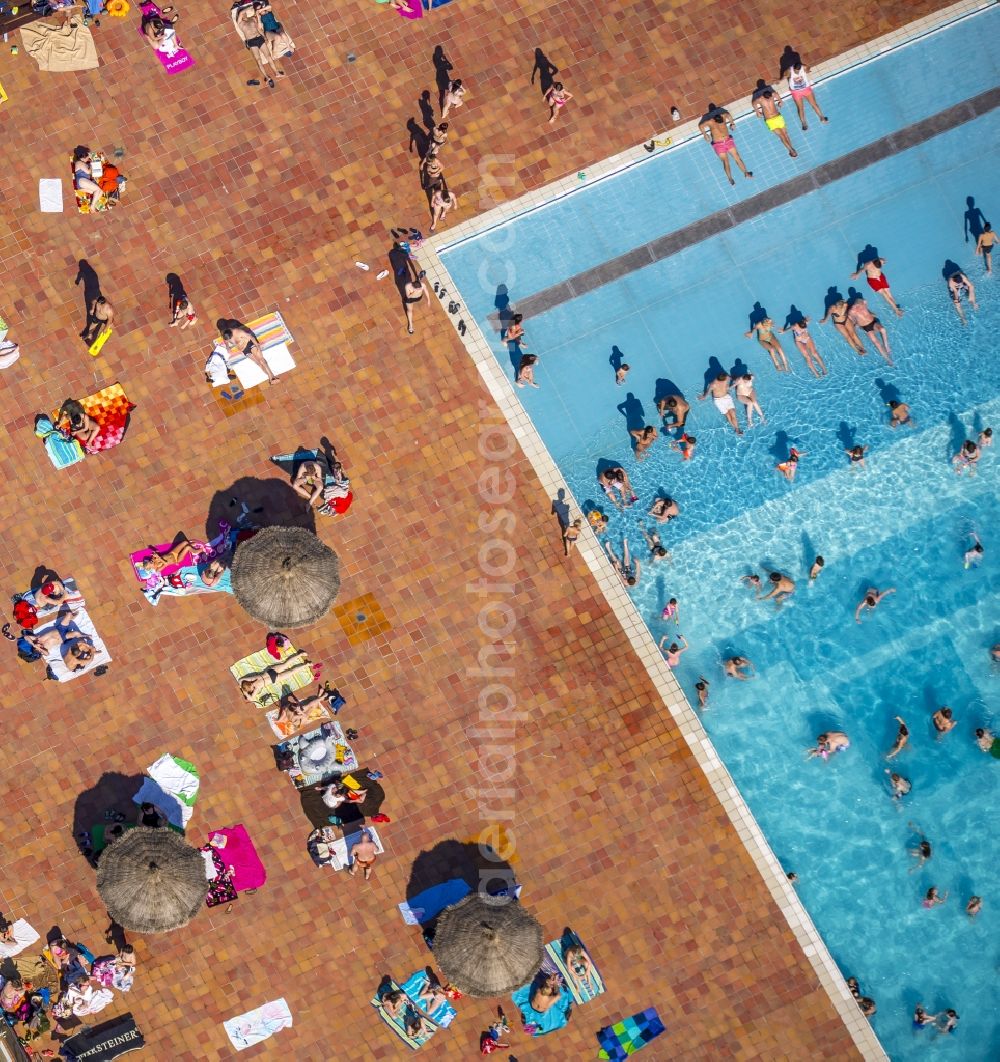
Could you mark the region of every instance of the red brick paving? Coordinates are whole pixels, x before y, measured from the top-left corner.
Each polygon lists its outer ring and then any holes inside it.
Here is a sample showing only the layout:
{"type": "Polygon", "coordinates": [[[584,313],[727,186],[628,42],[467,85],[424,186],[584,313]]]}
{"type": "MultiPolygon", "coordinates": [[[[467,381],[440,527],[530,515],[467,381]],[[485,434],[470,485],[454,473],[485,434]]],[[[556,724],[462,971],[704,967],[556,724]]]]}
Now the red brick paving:
{"type": "MultiPolygon", "coordinates": [[[[76,576],[115,661],[109,674],[58,686],[6,655],[7,727],[0,794],[8,815],[0,887],[4,912],[98,945],[104,921],[90,871],[73,846],[74,800],[107,770],[136,775],[166,749],[198,763],[204,784],[189,836],[199,842],[210,828],[243,820],[268,867],[268,884],[229,913],[205,910],[186,931],[138,941],[141,969],[128,999],[156,1059],[229,1058],[222,1020],[284,994],[296,1021],[256,1055],[380,1060],[403,1052],[367,1005],[381,972],[402,978],[429,959],[418,933],[397,915],[415,856],[441,840],[470,838],[480,830],[476,699],[483,683],[464,672],[483,644],[467,584],[478,577],[481,405],[498,417],[452,331],[436,309],[419,308],[417,337],[407,338],[390,282],[376,283],[393,224],[426,224],[404,125],[433,81],[432,48],[441,43],[473,95],[454,118],[444,166],[467,211],[476,208],[479,163],[496,149],[517,154],[510,198],[641,140],[664,126],[672,103],[690,116],[710,97],[726,101],[773,67],[786,41],[819,61],[938,7],[924,0],[835,9],[818,0],[776,9],[743,2],[627,2],[608,8],[531,2],[500,6],[458,0],[414,24],[373,3],[325,8],[288,3],[278,11],[299,49],[274,93],[243,86],[254,71],[221,5],[185,4],[179,30],[198,67],[169,79],[139,39],[135,14],[95,30],[103,67],[87,74],[40,74],[27,56],[3,57],[5,172],[0,254],[6,278],[0,307],[24,356],[0,377],[2,499],[8,519],[0,560],[6,593],[25,587],[38,563],[76,576]],[[227,666],[261,645],[263,632],[227,597],[144,602],[128,569],[127,552],[180,530],[202,536],[213,495],[245,477],[274,478],[267,457],[327,433],[337,444],[358,496],[349,516],[319,525],[343,561],[342,604],[372,594],[389,626],[369,637],[333,616],[296,636],[349,697],[340,720],[359,729],[358,755],[383,769],[393,823],[382,830],[389,850],[371,886],[312,867],[304,847],[309,828],[291,784],[274,770],[266,725],[238,696],[227,666]],[[216,316],[250,316],[277,305],[295,334],[296,372],[229,417],[201,376],[216,316]],[[56,472],[31,434],[33,414],[118,379],[138,407],[123,447],[56,472]],[[106,217],[38,214],[37,178],[64,175],[74,144],[123,149],[129,187],[122,207],[106,217]],[[83,299],[72,283],[79,257],[93,263],[120,315],[118,332],[95,362],[77,339],[83,299]],[[530,78],[533,49],[541,45],[576,98],[554,131],[530,78]],[[202,317],[196,330],[167,330],[165,275],[179,272],[202,317]]],[[[593,1058],[599,1025],[655,1004],[670,1029],[645,1058],[847,1058],[853,1046],[642,670],[624,665],[630,647],[579,559],[563,560],[547,501],[525,460],[512,457],[515,642],[516,763],[509,823],[524,900],[554,938],[569,923],[588,941],[610,988],[557,1035],[533,1043],[513,1032],[517,1057],[593,1058]]],[[[457,1021],[426,1052],[470,1057],[492,1005],[463,1000],[457,1021]]]]}

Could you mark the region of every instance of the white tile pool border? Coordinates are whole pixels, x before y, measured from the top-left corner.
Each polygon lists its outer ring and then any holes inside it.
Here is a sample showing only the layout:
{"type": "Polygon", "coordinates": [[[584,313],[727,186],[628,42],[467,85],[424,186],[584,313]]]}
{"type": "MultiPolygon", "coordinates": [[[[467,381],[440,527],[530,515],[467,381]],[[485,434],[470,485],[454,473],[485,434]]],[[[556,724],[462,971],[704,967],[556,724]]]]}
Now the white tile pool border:
{"type": "MultiPolygon", "coordinates": [[[[654,135],[656,139],[672,138],[672,145],[647,154],[639,144],[583,169],[449,227],[445,233],[438,233],[424,243],[423,248],[444,252],[488,231],[591,186],[596,182],[680,148],[703,137],[698,128],[699,115],[654,135]]],[[[960,0],[937,12],[809,68],[814,84],[818,85],[898,48],[967,17],[985,12],[996,6],[1000,0],[960,0]]],[[[749,93],[726,105],[737,123],[755,117],[747,105],[749,93]]],[[[782,95],[787,97],[787,89],[781,88],[782,95]]]]}
{"type": "MultiPolygon", "coordinates": [[[[584,520],[585,532],[578,541],[579,550],[714,792],[863,1058],[872,1062],[889,1058],[849,991],[845,979],[777,859],[700,721],[661,655],[650,632],[620,580],[611,569],[595,535],[584,520]]],[[[476,321],[466,315],[457,289],[438,252],[582,188],[584,182],[572,175],[486,212],[425,242],[417,253],[430,283],[447,289],[446,303],[458,303],[457,311],[450,315],[456,330],[459,319],[465,320],[465,335],[459,334],[490,394],[502,412],[546,492],[546,503],[562,489],[579,513],[581,508],[520,402],[508,374],[504,372],[476,321]]],[[[963,0],[940,11],[812,68],[815,82],[825,80],[959,19],[995,6],[996,0],[963,0]]],[[[585,173],[588,185],[638,162],[636,146],[594,165],[585,173]]],[[[671,131],[676,147],[699,136],[696,121],[688,121],[671,131]]],[[[741,117],[746,113],[738,101],[727,108],[741,117]]]]}

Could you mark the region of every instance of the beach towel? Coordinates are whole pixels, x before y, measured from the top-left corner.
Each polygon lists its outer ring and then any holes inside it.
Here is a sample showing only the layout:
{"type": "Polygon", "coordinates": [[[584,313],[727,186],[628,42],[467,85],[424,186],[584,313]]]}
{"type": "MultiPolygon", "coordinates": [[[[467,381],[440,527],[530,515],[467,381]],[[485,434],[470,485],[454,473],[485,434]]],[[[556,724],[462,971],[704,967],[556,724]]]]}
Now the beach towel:
{"type": "Polygon", "coordinates": [[[282,1029],[291,1027],[293,1023],[292,1015],[285,999],[279,998],[253,1010],[224,1022],[224,1028],[233,1046],[239,1051],[260,1043],[267,1039],[282,1029]]]}
{"type": "Polygon", "coordinates": [[[433,920],[447,907],[458,902],[472,891],[467,882],[459,878],[454,878],[415,895],[411,900],[398,904],[404,923],[410,925],[423,925],[433,920]]]}
{"type": "Polygon", "coordinates": [[[388,980],[381,985],[371,1002],[382,1021],[410,1048],[416,1050],[423,1046],[437,1031],[437,1026],[418,1011],[408,1001],[398,1017],[392,1017],[385,1009],[381,998],[390,993],[402,991],[396,981],[388,980]],[[414,1036],[407,1031],[407,1019],[419,1020],[421,1024],[420,1031],[414,1036]]]}
{"type": "Polygon", "coordinates": [[[83,460],[86,455],[81,444],[74,438],[68,437],[60,431],[55,428],[51,418],[45,415],[41,415],[36,418],[34,431],[36,436],[43,439],[47,455],[54,466],[58,469],[64,468],[83,460]]]}
{"type": "Polygon", "coordinates": [[[333,516],[345,513],[350,507],[353,501],[353,493],[350,486],[350,480],[341,468],[335,475],[330,460],[324,451],[299,449],[291,453],[271,456],[270,460],[280,467],[284,466],[290,478],[294,478],[299,468],[304,462],[317,462],[323,473],[322,505],[317,507],[316,512],[322,515],[333,516]]]}
{"type": "Polygon", "coordinates": [[[146,802],[154,804],[166,814],[170,824],[184,828],[190,820],[199,790],[200,780],[197,769],[189,762],[169,754],[165,754],[147,769],[148,777],[144,780],[140,790],[131,798],[137,805],[146,802]]]}
{"type": "MultiPolygon", "coordinates": [[[[295,368],[295,362],[287,346],[294,341],[279,311],[272,311],[249,321],[244,326],[255,335],[264,355],[264,359],[274,374],[278,376],[295,368]]],[[[230,352],[220,337],[216,342],[205,366],[206,375],[214,389],[229,384],[232,372],[244,391],[258,386],[267,380],[266,373],[244,354],[230,352]]],[[[241,398],[238,387],[233,399],[241,398]]]]}
{"type": "Polygon", "coordinates": [[[546,945],[545,950],[549,961],[560,975],[571,993],[576,1004],[583,1004],[592,1000],[606,991],[606,987],[597,968],[579,937],[571,931],[566,933],[560,938],[546,945]],[[581,948],[584,956],[574,955],[571,962],[567,963],[565,953],[568,948],[581,948]]]}
{"type": "Polygon", "coordinates": [[[36,22],[21,28],[20,32],[25,52],[35,60],[40,70],[48,72],[66,72],[96,69],[99,65],[97,50],[91,31],[80,19],[63,24],[44,22],[36,22]]]}
{"type": "Polygon", "coordinates": [[[41,212],[54,213],[63,211],[63,188],[61,179],[55,178],[41,178],[39,182],[39,207],[41,212]]]}
{"type": "Polygon", "coordinates": [[[266,881],[266,870],[246,829],[241,823],[236,825],[209,832],[208,839],[227,867],[237,892],[259,889],[266,881]],[[215,841],[222,838],[226,839],[224,845],[217,847],[215,841]]]}
{"type": "Polygon", "coordinates": [[[596,1034],[600,1045],[598,1058],[620,1061],[635,1053],[666,1030],[654,1008],[649,1008],[644,1011],[624,1019],[609,1027],[603,1028],[596,1034]]]}
{"type": "Polygon", "coordinates": [[[59,1054],[71,1062],[78,1059],[87,1062],[108,1062],[130,1052],[142,1049],[145,1045],[144,1037],[131,1014],[127,1013],[95,1026],[86,1027],[64,1041],[59,1047],[59,1054]]]}
{"type": "Polygon", "coordinates": [[[538,980],[537,976],[531,982],[515,991],[511,997],[521,1014],[524,1032],[534,1037],[542,1036],[562,1028],[567,1024],[573,1004],[573,997],[566,985],[562,985],[560,996],[544,1013],[537,1012],[530,1006],[530,1000],[538,980]]]}
{"type": "MultiPolygon", "coordinates": [[[[200,574],[211,560],[225,558],[235,542],[235,532],[226,525],[224,531],[209,543],[198,542],[192,544],[198,551],[196,556],[191,550],[183,555],[180,563],[169,563],[158,571],[147,564],[154,551],[148,548],[134,552],[129,555],[135,575],[147,600],[155,606],[162,596],[188,596],[196,594],[220,592],[232,593],[230,573],[228,567],[218,582],[211,586],[206,585],[200,574]]],[[[158,544],[155,548],[159,554],[172,548],[173,542],[158,544]]]]}
{"type": "MultiPolygon", "coordinates": [[[[313,681],[313,674],[308,657],[302,654],[303,666],[280,674],[274,682],[268,681],[255,696],[253,702],[258,708],[276,708],[283,697],[308,685],[313,681]]],[[[238,686],[241,679],[259,676],[266,676],[267,669],[294,656],[299,652],[291,642],[286,640],[286,644],[278,649],[280,656],[277,660],[264,648],[238,661],[229,669],[238,686]]]]}
{"type": "Polygon", "coordinates": [[[261,348],[265,351],[274,346],[280,344],[286,345],[294,342],[293,336],[288,329],[280,312],[275,310],[254,319],[247,323],[246,327],[254,333],[261,348]]]}
{"type": "Polygon", "coordinates": [[[335,775],[348,773],[358,767],[358,761],[338,722],[332,721],[314,730],[293,737],[278,747],[290,756],[289,766],[284,768],[298,789],[329,780],[335,775]]]}
{"type": "MultiPolygon", "coordinates": [[[[167,74],[172,75],[183,71],[194,65],[194,60],[182,46],[174,31],[162,48],[157,46],[153,50],[167,74]]],[[[144,25],[147,19],[161,16],[161,10],[154,2],[146,2],[141,5],[141,18],[138,28],[140,35],[146,40],[144,25]]]]}
{"type": "Polygon", "coordinates": [[[58,630],[62,639],[61,646],[49,650],[42,658],[48,669],[48,674],[60,682],[68,682],[100,667],[105,667],[113,661],[83,605],[72,608],[65,605],[34,628],[34,633],[39,636],[58,630]],[[72,658],[64,657],[64,649],[79,637],[89,640],[96,651],[86,665],[77,670],[73,670],[72,658]],[[67,658],[72,662],[67,665],[67,658]]]}
{"type": "Polygon", "coordinates": [[[396,9],[400,17],[409,20],[419,19],[423,17],[424,7],[420,0],[406,0],[407,7],[396,9]]]}
{"type": "MultiPolygon", "coordinates": [[[[244,391],[258,386],[267,381],[267,374],[247,356],[240,354],[229,359],[229,363],[244,391]]],[[[274,375],[278,376],[288,372],[295,368],[296,364],[286,344],[278,342],[263,351],[264,359],[274,375]]]]}
{"type": "Polygon", "coordinates": [[[429,1017],[438,1025],[443,1028],[447,1028],[457,1016],[456,1010],[448,1000],[440,1001],[434,1008],[429,1010],[427,1000],[421,998],[420,993],[431,984],[431,980],[426,971],[422,969],[416,971],[401,985],[401,989],[411,1001],[416,1008],[429,1017]]]}
{"type": "Polygon", "coordinates": [[[375,845],[377,855],[384,854],[384,847],[374,826],[367,826],[360,830],[343,837],[337,835],[335,827],[327,826],[313,831],[307,841],[307,847],[314,862],[318,866],[328,867],[336,871],[346,869],[350,864],[353,850],[366,833],[375,845]]]}
{"type": "MultiPolygon", "coordinates": [[[[85,411],[98,425],[100,431],[84,449],[84,453],[89,455],[114,448],[121,443],[129,423],[131,411],[137,407],[128,400],[120,383],[115,383],[79,401],[85,411]]],[[[48,419],[53,426],[58,422],[58,409],[52,412],[48,419]]]]}
{"type": "Polygon", "coordinates": [[[13,941],[0,941],[0,956],[9,957],[16,955],[40,939],[40,934],[24,919],[18,919],[9,926],[13,936],[13,941]]]}

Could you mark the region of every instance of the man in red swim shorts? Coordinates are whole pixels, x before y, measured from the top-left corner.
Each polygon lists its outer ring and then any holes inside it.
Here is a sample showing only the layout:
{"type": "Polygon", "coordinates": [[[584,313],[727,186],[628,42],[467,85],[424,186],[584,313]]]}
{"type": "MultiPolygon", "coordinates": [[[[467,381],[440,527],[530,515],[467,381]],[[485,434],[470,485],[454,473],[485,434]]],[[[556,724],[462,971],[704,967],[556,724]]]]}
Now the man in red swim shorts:
{"type": "Polygon", "coordinates": [[[753,178],[753,173],[747,169],[736,147],[732,134],[735,130],[735,123],[729,112],[713,103],[709,103],[709,108],[699,124],[699,131],[712,146],[722,163],[726,175],[731,185],[735,183],[731,172],[730,155],[746,178],[753,178]]]}
{"type": "Polygon", "coordinates": [[[869,287],[874,291],[880,294],[892,308],[898,317],[903,317],[903,310],[897,305],[891,292],[888,280],[882,270],[885,260],[877,257],[865,263],[849,276],[852,280],[857,278],[864,269],[869,287]]]}

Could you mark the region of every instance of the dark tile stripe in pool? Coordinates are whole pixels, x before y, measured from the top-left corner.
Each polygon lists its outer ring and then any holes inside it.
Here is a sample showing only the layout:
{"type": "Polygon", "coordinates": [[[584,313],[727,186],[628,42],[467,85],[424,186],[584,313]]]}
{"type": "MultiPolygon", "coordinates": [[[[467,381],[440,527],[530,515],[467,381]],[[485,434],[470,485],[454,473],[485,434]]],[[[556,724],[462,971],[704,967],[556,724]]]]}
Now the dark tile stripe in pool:
{"type": "MultiPolygon", "coordinates": [[[[812,170],[707,216],[516,302],[516,311],[530,317],[540,315],[567,301],[579,297],[654,263],[833,182],[860,171],[891,156],[919,145],[942,133],[980,117],[1000,106],[1000,87],[996,87],[905,127],[883,138],[816,167],[812,170]]],[[[499,315],[491,313],[490,320],[495,322],[499,315]]]]}

